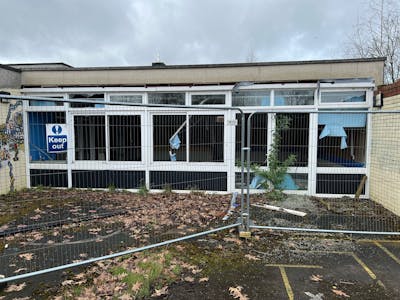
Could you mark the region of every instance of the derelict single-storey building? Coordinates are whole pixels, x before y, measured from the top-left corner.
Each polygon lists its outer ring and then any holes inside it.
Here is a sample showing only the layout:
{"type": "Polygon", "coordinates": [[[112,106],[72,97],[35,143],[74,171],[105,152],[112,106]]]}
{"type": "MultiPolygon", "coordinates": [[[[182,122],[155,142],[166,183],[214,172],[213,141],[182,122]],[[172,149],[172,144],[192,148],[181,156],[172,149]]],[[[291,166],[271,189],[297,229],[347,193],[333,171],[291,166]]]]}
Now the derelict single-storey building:
{"type": "MultiPolygon", "coordinates": [[[[384,58],[362,59],[194,65],[166,65],[162,63],[139,67],[104,67],[76,68],[62,63],[48,64],[19,64],[7,65],[7,70],[15,76],[10,85],[24,95],[58,99],[93,100],[101,103],[74,103],[55,101],[24,101],[23,105],[25,153],[27,186],[49,185],[60,187],[137,189],[145,185],[151,190],[162,190],[167,186],[175,190],[198,190],[230,192],[240,189],[240,168],[241,132],[239,112],[231,107],[240,107],[247,117],[254,112],[251,123],[251,161],[266,167],[266,154],[270,149],[277,118],[284,116],[290,120],[288,128],[282,132],[279,156],[283,160],[293,153],[297,158],[289,170],[282,187],[290,192],[325,196],[354,194],[362,179],[370,174],[371,115],[356,113],[352,115],[326,112],[340,110],[368,111],[373,109],[374,88],[383,83],[384,58]],[[60,153],[48,151],[46,135],[46,124],[64,124],[68,134],[68,150],[60,153]],[[131,106],[125,105],[110,105],[114,102],[137,104],[183,105],[200,106],[206,109],[131,106]],[[310,110],[325,112],[321,114],[310,113],[310,110]]],[[[369,180],[367,179],[363,192],[366,198],[369,194],[369,180]]]]}

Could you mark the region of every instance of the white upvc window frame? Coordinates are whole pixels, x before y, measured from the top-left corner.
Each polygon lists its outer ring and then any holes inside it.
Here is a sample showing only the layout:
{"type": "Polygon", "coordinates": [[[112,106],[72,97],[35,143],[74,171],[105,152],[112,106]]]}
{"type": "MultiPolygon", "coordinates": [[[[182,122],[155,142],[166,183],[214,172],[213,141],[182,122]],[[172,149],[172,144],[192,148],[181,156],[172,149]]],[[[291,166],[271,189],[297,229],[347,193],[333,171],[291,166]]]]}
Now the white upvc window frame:
{"type": "Polygon", "coordinates": [[[228,110],[223,110],[219,111],[213,110],[188,110],[161,110],[159,109],[155,111],[153,110],[149,112],[150,132],[147,133],[151,142],[150,164],[150,165],[158,170],[171,170],[172,167],[175,170],[198,171],[200,167],[206,167],[210,169],[210,171],[222,171],[220,170],[228,171],[228,166],[227,158],[229,155],[229,150],[226,146],[230,139],[230,133],[227,126],[229,117],[228,110]],[[186,126],[188,126],[189,116],[204,115],[224,115],[224,139],[223,162],[194,162],[190,161],[190,133],[187,127],[185,131],[186,137],[186,161],[154,161],[154,144],[153,127],[153,115],[181,115],[186,116],[186,126]]]}
{"type": "MultiPolygon", "coordinates": [[[[242,109],[243,110],[255,111],[266,110],[270,110],[273,106],[273,89],[269,88],[259,88],[257,84],[257,88],[254,88],[254,86],[248,86],[244,87],[241,89],[239,89],[239,92],[248,92],[265,91],[269,91],[270,103],[270,105],[266,106],[259,106],[261,105],[254,106],[248,105],[250,106],[235,106],[233,107],[238,107],[242,109]]],[[[231,92],[231,100],[230,105],[232,108],[234,97],[234,92],[231,92]]]]}
{"type": "MultiPolygon", "coordinates": [[[[24,106],[24,110],[28,112],[50,112],[55,111],[53,112],[65,111],[68,107],[68,103],[64,101],[63,105],[59,106],[32,106],[29,104],[29,100],[26,100],[23,102],[27,104],[25,105],[24,106]]],[[[58,97],[61,99],[67,99],[67,95],[68,94],[59,92],[57,93],[47,93],[23,94],[25,95],[35,97],[58,97]]]]}
{"type": "Polygon", "coordinates": [[[188,97],[188,105],[193,106],[206,107],[210,107],[211,110],[214,107],[231,107],[231,102],[228,103],[228,101],[231,101],[230,97],[228,97],[229,92],[223,91],[211,91],[207,92],[189,92],[187,93],[188,97]],[[192,96],[194,95],[199,95],[203,96],[212,95],[224,95],[225,97],[225,103],[223,104],[204,104],[198,105],[200,104],[193,105],[192,102],[192,96]]]}
{"type": "Polygon", "coordinates": [[[373,97],[373,91],[369,88],[352,88],[346,87],[348,88],[324,88],[319,90],[318,100],[318,104],[319,108],[324,109],[338,109],[367,108],[372,107],[373,97]],[[366,102],[338,102],[322,103],[322,93],[329,93],[331,92],[339,93],[342,92],[365,92],[366,102]]]}
{"type": "Polygon", "coordinates": [[[304,87],[300,86],[302,87],[287,87],[277,88],[273,89],[271,100],[271,107],[272,107],[279,110],[282,109],[288,109],[286,108],[295,109],[311,109],[316,107],[318,102],[317,101],[317,90],[316,86],[310,87],[304,87]],[[289,90],[313,90],[313,104],[305,105],[275,105],[275,101],[276,93],[279,89],[280,91],[289,90]]]}
{"type": "MultiPolygon", "coordinates": [[[[145,97],[145,93],[131,92],[107,92],[106,91],[105,96],[106,103],[112,103],[111,98],[113,96],[141,96],[142,100],[143,101],[139,104],[146,104],[148,103],[144,101],[148,99],[145,97]]],[[[113,110],[111,111],[119,110],[119,108],[124,111],[128,109],[137,109],[137,107],[130,105],[127,103],[129,105],[123,105],[119,106],[115,105],[107,105],[104,107],[108,110],[113,110]]]]}

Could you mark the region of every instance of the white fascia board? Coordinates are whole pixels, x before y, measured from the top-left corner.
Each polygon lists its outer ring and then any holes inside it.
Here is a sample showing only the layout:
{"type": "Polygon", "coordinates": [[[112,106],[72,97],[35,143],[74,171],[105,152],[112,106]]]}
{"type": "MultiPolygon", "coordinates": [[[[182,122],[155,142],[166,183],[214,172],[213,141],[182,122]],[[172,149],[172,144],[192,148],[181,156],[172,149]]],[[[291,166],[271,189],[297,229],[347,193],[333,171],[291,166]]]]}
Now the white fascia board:
{"type": "MultiPolygon", "coordinates": [[[[71,87],[31,88],[25,88],[20,91],[25,94],[36,93],[50,93],[95,92],[103,93],[108,92],[133,92],[137,93],[150,92],[193,92],[200,91],[198,92],[207,91],[231,91],[234,85],[204,85],[200,86],[163,86],[141,87],[71,87]]],[[[238,90],[276,89],[311,88],[317,88],[317,83],[282,83],[278,84],[257,84],[239,87],[238,90]]],[[[374,88],[376,84],[369,82],[356,82],[350,83],[321,83],[319,88],[323,89],[350,88],[350,89],[357,88],[374,88]]]]}
{"type": "Polygon", "coordinates": [[[375,87],[375,83],[371,82],[352,82],[354,83],[349,82],[347,83],[320,83],[320,89],[332,89],[341,88],[352,89],[373,88],[375,87]]]}
{"type": "Polygon", "coordinates": [[[25,88],[21,90],[24,94],[39,93],[68,93],[77,92],[81,93],[88,92],[97,92],[101,93],[110,92],[126,93],[131,92],[137,93],[150,92],[176,92],[207,91],[231,91],[234,85],[210,85],[208,86],[169,86],[147,87],[81,87],[55,88],[25,88]]]}

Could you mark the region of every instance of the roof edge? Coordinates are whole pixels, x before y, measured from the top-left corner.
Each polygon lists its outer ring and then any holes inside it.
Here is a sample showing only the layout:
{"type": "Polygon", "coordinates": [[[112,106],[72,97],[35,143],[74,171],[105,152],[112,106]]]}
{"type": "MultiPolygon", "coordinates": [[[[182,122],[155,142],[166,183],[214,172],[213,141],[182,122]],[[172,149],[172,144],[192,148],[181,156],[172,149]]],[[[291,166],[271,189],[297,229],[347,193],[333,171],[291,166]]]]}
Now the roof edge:
{"type": "Polygon", "coordinates": [[[0,68],[1,68],[11,71],[19,73],[21,73],[21,70],[10,66],[8,65],[0,64],[0,68]]]}
{"type": "MultiPolygon", "coordinates": [[[[246,67],[280,66],[281,65],[297,65],[320,64],[349,63],[357,63],[386,61],[386,57],[376,57],[374,58],[362,58],[340,59],[318,60],[285,61],[269,62],[236,63],[207,64],[198,64],[176,65],[157,66],[156,68],[153,66],[126,66],[104,67],[73,67],[64,63],[60,63],[70,68],[52,68],[46,69],[40,68],[36,69],[32,67],[36,64],[35,63],[27,64],[9,64],[12,65],[28,65],[33,66],[27,70],[21,70],[25,72],[34,71],[84,71],[119,70],[145,70],[158,69],[156,70],[165,69],[179,69],[202,68],[223,68],[246,67]]],[[[59,63],[36,63],[38,65],[55,64],[59,63]]]]}

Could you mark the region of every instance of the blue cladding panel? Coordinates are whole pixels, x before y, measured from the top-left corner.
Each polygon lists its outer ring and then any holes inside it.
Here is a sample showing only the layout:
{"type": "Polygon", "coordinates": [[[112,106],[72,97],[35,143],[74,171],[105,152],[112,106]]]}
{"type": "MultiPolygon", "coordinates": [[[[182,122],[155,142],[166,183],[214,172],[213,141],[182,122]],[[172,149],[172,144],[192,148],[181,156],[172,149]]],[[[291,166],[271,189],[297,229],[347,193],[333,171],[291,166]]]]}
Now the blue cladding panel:
{"type": "Polygon", "coordinates": [[[57,158],[57,154],[51,153],[47,153],[46,134],[46,123],[64,123],[65,121],[64,113],[52,112],[28,112],[29,128],[29,134],[28,136],[30,157],[31,161],[56,160],[57,158]]]}

